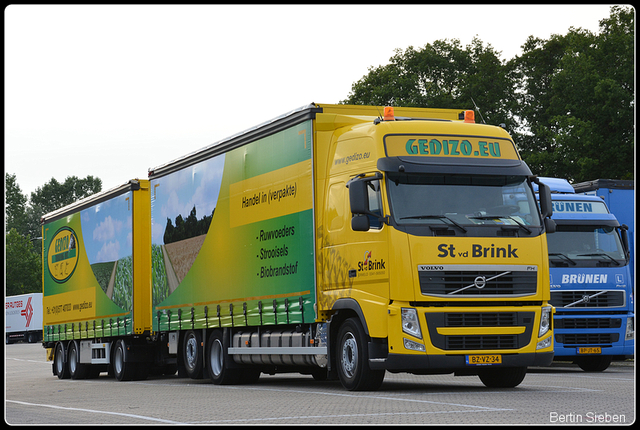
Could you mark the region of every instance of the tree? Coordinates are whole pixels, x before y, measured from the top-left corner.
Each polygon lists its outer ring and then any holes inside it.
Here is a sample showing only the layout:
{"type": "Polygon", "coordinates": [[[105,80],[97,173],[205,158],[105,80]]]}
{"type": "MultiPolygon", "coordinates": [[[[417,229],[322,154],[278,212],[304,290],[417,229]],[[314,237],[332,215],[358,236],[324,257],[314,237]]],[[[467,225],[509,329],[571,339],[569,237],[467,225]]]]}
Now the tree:
{"type": "Polygon", "coordinates": [[[32,193],[28,204],[17,183],[15,175],[5,174],[5,184],[6,200],[5,204],[6,232],[5,236],[6,286],[6,295],[42,291],[41,232],[40,222],[42,215],[100,191],[102,186],[100,179],[89,176],[84,179],[79,179],[75,176],[69,177],[61,184],[54,179],[32,193]]]}
{"type": "Polygon", "coordinates": [[[33,237],[40,237],[40,220],[43,215],[90,196],[101,191],[102,187],[102,180],[90,175],[83,179],[73,176],[67,177],[63,183],[59,182],[54,178],[31,193],[29,204],[27,211],[27,234],[33,237]]]}
{"type": "Polygon", "coordinates": [[[397,49],[389,64],[375,68],[369,68],[369,73],[352,85],[351,94],[341,103],[379,105],[398,105],[416,107],[430,107],[464,109],[471,109],[476,102],[481,111],[482,117],[494,124],[504,123],[510,126],[515,126],[509,109],[515,101],[513,93],[515,86],[514,76],[508,65],[501,61],[498,53],[489,45],[485,46],[478,38],[474,38],[470,45],[463,48],[459,40],[438,40],[418,50],[410,46],[404,51],[397,49]]]}
{"type": "Polygon", "coordinates": [[[30,240],[19,233],[13,227],[5,237],[6,243],[6,252],[5,256],[6,272],[5,278],[6,286],[6,295],[8,296],[42,291],[42,279],[41,275],[42,263],[39,255],[35,250],[30,240]]]}
{"type": "Polygon", "coordinates": [[[16,180],[16,175],[14,174],[5,173],[5,234],[13,228],[19,233],[24,235],[27,230],[26,224],[27,218],[26,214],[27,204],[27,198],[22,192],[16,180]]]}
{"type": "Polygon", "coordinates": [[[514,66],[520,76],[518,116],[523,119],[524,131],[519,139],[522,157],[535,173],[546,176],[558,176],[577,182],[599,178],[632,179],[634,172],[633,140],[634,124],[634,22],[632,9],[614,6],[608,19],[600,20],[600,32],[597,36],[585,30],[572,28],[565,36],[554,35],[547,41],[529,38],[523,47],[524,55],[514,60],[514,66]]]}

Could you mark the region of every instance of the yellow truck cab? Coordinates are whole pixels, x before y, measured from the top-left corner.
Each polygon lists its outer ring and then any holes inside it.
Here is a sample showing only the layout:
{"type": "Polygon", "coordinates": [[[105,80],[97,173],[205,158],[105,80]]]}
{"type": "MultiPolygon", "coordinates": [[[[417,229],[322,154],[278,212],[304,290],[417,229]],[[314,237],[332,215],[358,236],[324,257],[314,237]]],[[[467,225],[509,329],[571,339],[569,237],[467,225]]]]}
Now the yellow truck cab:
{"type": "MultiPolygon", "coordinates": [[[[335,365],[344,384],[376,385],[386,370],[423,374],[436,373],[478,374],[487,386],[516,386],[524,379],[527,366],[548,365],[553,357],[550,298],[545,229],[553,230],[554,223],[540,215],[531,184],[536,179],[520,157],[509,134],[499,127],[474,123],[472,111],[389,108],[381,115],[380,109],[355,106],[323,106],[323,115],[317,117],[316,187],[319,318],[330,322],[331,348],[338,348],[335,365]],[[366,344],[358,339],[359,329],[365,334],[366,344]],[[348,331],[343,324],[351,318],[348,331]]],[[[542,206],[551,215],[548,200],[542,206]]]]}

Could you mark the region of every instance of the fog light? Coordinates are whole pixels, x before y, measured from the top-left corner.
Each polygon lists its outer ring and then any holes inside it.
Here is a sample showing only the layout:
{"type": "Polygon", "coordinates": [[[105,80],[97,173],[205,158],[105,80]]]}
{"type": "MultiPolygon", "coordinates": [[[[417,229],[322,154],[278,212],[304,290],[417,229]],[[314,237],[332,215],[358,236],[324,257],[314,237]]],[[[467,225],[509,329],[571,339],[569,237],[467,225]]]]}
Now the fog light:
{"type": "Polygon", "coordinates": [[[425,352],[426,350],[424,345],[414,341],[404,338],[403,337],[404,343],[404,347],[409,350],[413,350],[418,351],[425,352]]]}
{"type": "Polygon", "coordinates": [[[552,336],[550,336],[545,339],[537,343],[537,347],[536,348],[537,350],[547,348],[551,346],[552,342],[552,336]]]}

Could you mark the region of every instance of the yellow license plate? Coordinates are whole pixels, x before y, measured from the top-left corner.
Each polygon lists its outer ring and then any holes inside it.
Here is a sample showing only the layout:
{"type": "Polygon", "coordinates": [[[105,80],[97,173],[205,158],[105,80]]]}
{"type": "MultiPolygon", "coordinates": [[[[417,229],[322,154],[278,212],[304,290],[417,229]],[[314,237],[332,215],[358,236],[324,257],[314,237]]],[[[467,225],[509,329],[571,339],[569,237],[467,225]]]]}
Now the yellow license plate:
{"type": "Polygon", "coordinates": [[[491,365],[502,364],[502,359],[501,355],[466,355],[466,361],[467,365],[491,365]]]}
{"type": "Polygon", "coordinates": [[[580,354],[601,354],[601,347],[581,347],[577,348],[577,353],[580,354]]]}

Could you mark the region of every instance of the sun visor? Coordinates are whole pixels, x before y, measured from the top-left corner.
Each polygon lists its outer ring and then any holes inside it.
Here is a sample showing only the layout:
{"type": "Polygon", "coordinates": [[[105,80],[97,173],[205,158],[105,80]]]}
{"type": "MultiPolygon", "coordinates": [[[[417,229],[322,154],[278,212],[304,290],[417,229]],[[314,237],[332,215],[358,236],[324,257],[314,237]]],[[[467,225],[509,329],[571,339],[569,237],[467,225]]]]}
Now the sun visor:
{"type": "Polygon", "coordinates": [[[495,175],[519,175],[528,176],[532,174],[528,166],[524,161],[517,159],[465,159],[464,161],[456,157],[446,157],[430,158],[418,156],[398,156],[381,158],[377,162],[378,169],[385,172],[456,174],[495,175]]]}

